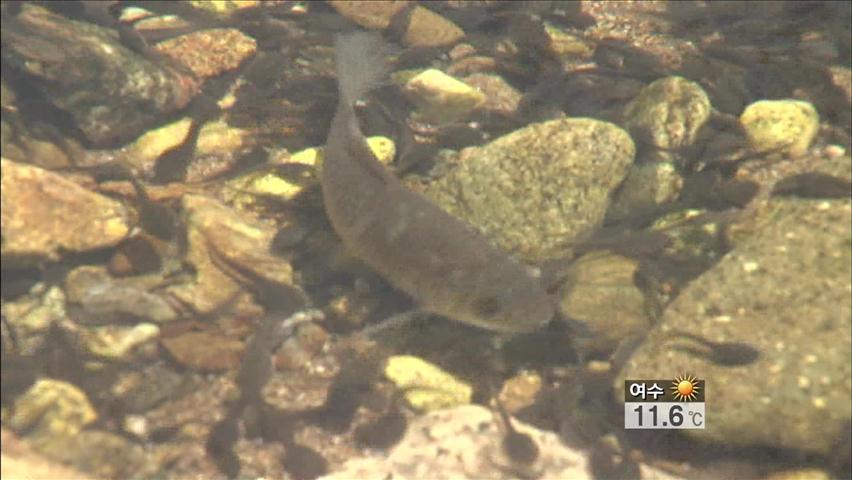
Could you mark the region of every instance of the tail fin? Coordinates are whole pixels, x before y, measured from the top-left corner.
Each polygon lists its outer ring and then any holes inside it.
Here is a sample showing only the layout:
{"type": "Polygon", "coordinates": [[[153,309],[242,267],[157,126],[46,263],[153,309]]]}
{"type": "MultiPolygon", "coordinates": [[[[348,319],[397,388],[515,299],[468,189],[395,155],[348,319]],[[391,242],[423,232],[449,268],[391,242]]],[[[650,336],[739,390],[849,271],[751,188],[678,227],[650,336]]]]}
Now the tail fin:
{"type": "Polygon", "coordinates": [[[335,42],[337,74],[341,104],[350,105],[379,84],[386,73],[386,66],[384,62],[384,43],[378,34],[366,32],[356,32],[337,35],[335,42]]]}

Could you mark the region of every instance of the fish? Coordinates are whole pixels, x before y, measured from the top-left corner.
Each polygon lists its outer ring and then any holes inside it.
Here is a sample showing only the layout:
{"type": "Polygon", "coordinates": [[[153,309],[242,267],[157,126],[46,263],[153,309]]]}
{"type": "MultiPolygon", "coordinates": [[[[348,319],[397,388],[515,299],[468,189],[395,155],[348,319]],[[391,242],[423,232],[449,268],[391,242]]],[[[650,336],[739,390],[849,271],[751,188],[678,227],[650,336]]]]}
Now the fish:
{"type": "Polygon", "coordinates": [[[555,302],[547,293],[540,280],[530,269],[493,244],[480,232],[462,220],[444,211],[425,196],[404,186],[401,181],[380,163],[367,144],[355,111],[355,102],[381,83],[386,73],[381,37],[367,32],[339,34],[335,40],[336,65],[339,95],[338,105],[329,129],[320,177],[325,211],[333,228],[348,251],[386,279],[391,285],[411,296],[423,310],[460,322],[492,331],[513,334],[539,330],[555,317],[555,302]]]}

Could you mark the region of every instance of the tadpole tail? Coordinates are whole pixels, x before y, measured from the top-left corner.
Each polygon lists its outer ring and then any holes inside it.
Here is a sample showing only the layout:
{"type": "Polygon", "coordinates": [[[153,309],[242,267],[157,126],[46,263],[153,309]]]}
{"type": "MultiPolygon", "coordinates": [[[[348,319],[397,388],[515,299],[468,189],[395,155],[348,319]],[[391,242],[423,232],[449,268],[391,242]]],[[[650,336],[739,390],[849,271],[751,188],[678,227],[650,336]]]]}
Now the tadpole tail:
{"type": "Polygon", "coordinates": [[[386,66],[384,62],[384,43],[379,34],[367,32],[354,32],[338,35],[335,40],[336,61],[338,85],[341,105],[350,106],[357,100],[372,89],[378,86],[386,74],[386,66]]]}

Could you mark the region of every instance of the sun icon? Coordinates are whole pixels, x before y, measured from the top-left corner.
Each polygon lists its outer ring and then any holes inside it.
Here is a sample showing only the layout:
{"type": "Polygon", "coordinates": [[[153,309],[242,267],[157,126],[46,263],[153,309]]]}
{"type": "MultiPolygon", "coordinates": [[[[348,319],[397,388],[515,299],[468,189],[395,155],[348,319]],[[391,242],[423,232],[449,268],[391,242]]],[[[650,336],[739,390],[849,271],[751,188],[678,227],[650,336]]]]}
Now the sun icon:
{"type": "Polygon", "coordinates": [[[700,388],[696,381],[696,378],[690,375],[683,375],[685,376],[676,377],[670,388],[672,390],[675,400],[682,401],[688,401],[695,400],[697,392],[700,388]]]}

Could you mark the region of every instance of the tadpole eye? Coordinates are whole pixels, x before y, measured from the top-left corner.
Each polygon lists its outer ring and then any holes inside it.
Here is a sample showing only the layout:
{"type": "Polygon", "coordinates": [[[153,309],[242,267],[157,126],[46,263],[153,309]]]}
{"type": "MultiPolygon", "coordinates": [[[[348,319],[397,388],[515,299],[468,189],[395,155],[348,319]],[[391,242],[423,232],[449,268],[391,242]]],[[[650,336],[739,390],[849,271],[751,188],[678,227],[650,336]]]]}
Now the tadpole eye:
{"type": "Polygon", "coordinates": [[[485,318],[490,318],[497,314],[500,310],[500,302],[498,298],[493,296],[479,297],[475,302],[474,307],[478,315],[485,318]]]}

